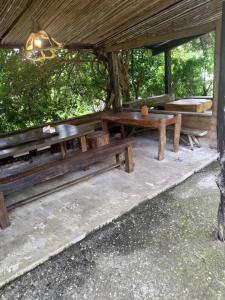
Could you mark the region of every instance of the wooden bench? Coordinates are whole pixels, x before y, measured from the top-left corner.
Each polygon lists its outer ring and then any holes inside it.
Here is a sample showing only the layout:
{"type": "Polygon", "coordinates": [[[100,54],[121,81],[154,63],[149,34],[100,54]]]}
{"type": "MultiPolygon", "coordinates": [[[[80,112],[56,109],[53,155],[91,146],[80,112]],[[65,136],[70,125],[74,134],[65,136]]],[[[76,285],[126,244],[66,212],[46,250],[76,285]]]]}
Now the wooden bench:
{"type": "Polygon", "coordinates": [[[181,139],[183,142],[191,147],[191,150],[194,150],[194,145],[197,145],[195,146],[200,147],[200,144],[198,140],[198,137],[202,137],[207,135],[209,131],[205,130],[191,128],[187,128],[181,127],[181,134],[187,136],[188,141],[186,141],[181,135],[181,139]]]}
{"type": "Polygon", "coordinates": [[[0,179],[0,226],[4,229],[10,225],[8,214],[8,210],[25,203],[36,200],[41,197],[52,193],[58,191],[71,185],[89,178],[95,175],[102,173],[106,170],[119,167],[125,162],[125,171],[129,173],[132,172],[134,167],[132,151],[132,145],[131,141],[114,141],[110,144],[99,148],[90,150],[86,152],[80,152],[56,161],[47,163],[13,175],[0,179]],[[69,182],[65,184],[20,201],[16,205],[7,207],[4,196],[6,196],[13,192],[17,192],[45,181],[56,178],[70,172],[82,170],[96,163],[105,161],[114,156],[116,160],[115,164],[101,170],[69,182]],[[124,154],[125,160],[121,161],[120,154],[124,154]]]}

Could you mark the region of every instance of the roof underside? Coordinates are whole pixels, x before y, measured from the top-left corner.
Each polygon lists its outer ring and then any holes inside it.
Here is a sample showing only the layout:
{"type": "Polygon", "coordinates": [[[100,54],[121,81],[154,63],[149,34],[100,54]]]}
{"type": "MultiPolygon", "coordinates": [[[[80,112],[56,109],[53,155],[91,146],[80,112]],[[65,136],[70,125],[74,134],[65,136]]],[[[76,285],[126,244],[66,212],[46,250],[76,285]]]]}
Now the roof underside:
{"type": "Polygon", "coordinates": [[[97,48],[107,51],[116,51],[122,49],[128,49],[142,47],[146,45],[155,44],[165,41],[203,34],[215,29],[215,22],[221,17],[222,11],[222,0],[122,0],[1,0],[0,17],[0,47],[22,47],[25,43],[26,39],[31,32],[33,27],[33,20],[38,23],[41,28],[45,30],[59,41],[65,43],[65,48],[77,49],[82,48],[97,48]]]}

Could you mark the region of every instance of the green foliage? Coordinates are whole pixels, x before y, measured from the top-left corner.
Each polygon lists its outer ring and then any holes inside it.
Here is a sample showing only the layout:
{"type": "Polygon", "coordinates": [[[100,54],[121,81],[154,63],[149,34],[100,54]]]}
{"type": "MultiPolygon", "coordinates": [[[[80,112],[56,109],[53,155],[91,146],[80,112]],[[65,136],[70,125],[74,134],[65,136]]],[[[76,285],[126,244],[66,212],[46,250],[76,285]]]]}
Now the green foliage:
{"type": "Polygon", "coordinates": [[[173,90],[177,98],[178,97],[182,97],[189,96],[193,95],[200,96],[212,95],[213,91],[213,82],[214,60],[214,34],[210,33],[181,46],[177,48],[172,51],[172,78],[173,90]]]}
{"type": "Polygon", "coordinates": [[[0,130],[1,132],[45,123],[54,120],[64,119],[89,113],[96,109],[106,97],[106,82],[107,74],[104,65],[99,65],[92,54],[86,52],[74,53],[61,51],[60,58],[43,62],[34,63],[23,59],[21,53],[17,51],[11,51],[1,50],[0,55],[0,130]]]}
{"type": "Polygon", "coordinates": [[[164,58],[163,54],[155,56],[153,56],[151,50],[142,49],[137,50],[133,50],[131,54],[129,69],[130,86],[131,96],[132,99],[143,98],[164,93],[164,58]]]}
{"type": "MultiPolygon", "coordinates": [[[[94,55],[89,52],[70,52],[62,51],[57,59],[35,63],[24,60],[21,51],[7,50],[0,50],[0,132],[8,131],[40,124],[51,121],[64,119],[89,113],[104,108],[107,91],[108,75],[106,67],[103,63],[99,63],[94,55]]],[[[209,34],[172,50],[172,78],[173,90],[178,98],[194,95],[211,95],[213,88],[214,34],[209,34]]],[[[153,56],[150,50],[144,49],[130,51],[128,67],[129,87],[131,99],[143,98],[164,93],[164,54],[153,56]]]]}
{"type": "MultiPolygon", "coordinates": [[[[171,51],[172,59],[172,87],[176,97],[180,97],[208,95],[212,95],[213,89],[214,50],[214,33],[210,33],[185,44],[171,51]]],[[[154,95],[164,94],[164,54],[153,56],[150,50],[144,49],[132,51],[130,62],[129,71],[131,98],[136,99],[139,97],[144,98],[154,95]]]]}

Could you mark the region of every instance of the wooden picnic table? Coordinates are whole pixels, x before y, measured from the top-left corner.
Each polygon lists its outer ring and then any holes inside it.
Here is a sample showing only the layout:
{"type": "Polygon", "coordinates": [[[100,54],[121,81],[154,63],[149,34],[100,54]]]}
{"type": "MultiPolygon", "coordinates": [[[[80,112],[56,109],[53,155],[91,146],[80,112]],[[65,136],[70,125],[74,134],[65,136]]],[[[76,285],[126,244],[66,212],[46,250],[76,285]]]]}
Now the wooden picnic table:
{"type": "Polygon", "coordinates": [[[102,127],[105,132],[109,132],[109,123],[113,123],[118,124],[122,126],[121,135],[122,133],[122,138],[126,138],[125,137],[123,126],[125,125],[146,128],[159,129],[159,142],[158,159],[163,161],[164,156],[166,141],[166,127],[170,125],[174,125],[174,150],[176,153],[179,149],[180,132],[181,126],[181,114],[174,115],[166,114],[151,114],[151,113],[146,116],[142,116],[140,112],[120,112],[116,113],[110,113],[102,118],[102,127]]]}
{"type": "Polygon", "coordinates": [[[74,126],[72,125],[62,124],[53,127],[56,129],[56,133],[43,133],[42,128],[34,129],[29,130],[23,133],[19,133],[4,137],[0,139],[0,159],[15,156],[22,155],[25,153],[35,150],[41,149],[52,145],[59,144],[63,158],[66,156],[66,147],[65,142],[78,138],[80,139],[82,153],[87,150],[86,137],[89,133],[93,132],[93,128],[89,126],[85,125],[74,126]]]}

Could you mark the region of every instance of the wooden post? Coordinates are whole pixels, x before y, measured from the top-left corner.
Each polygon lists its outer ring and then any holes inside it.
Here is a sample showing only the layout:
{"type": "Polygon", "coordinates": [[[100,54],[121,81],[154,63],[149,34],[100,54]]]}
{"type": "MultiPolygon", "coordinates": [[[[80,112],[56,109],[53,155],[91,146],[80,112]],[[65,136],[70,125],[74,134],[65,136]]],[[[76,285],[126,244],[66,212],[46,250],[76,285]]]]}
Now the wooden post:
{"type": "Polygon", "coordinates": [[[220,157],[221,171],[219,175],[217,180],[217,184],[220,190],[220,202],[218,210],[218,237],[221,241],[225,241],[225,135],[224,137],[225,131],[225,118],[224,114],[225,102],[225,2],[223,2],[222,23],[220,41],[220,61],[219,76],[218,99],[217,123],[217,133],[218,149],[220,153],[220,157]]]}
{"type": "Polygon", "coordinates": [[[133,156],[133,152],[132,145],[131,147],[130,145],[126,147],[125,152],[125,171],[129,173],[133,172],[134,168],[133,156]]]}
{"type": "Polygon", "coordinates": [[[159,141],[158,158],[159,160],[163,160],[164,159],[164,155],[166,142],[166,120],[164,119],[163,118],[160,122],[159,133],[159,141]]]}
{"type": "Polygon", "coordinates": [[[220,61],[221,40],[221,19],[220,19],[216,22],[215,40],[215,44],[214,65],[214,80],[213,87],[214,85],[213,96],[213,102],[212,113],[211,124],[209,134],[210,140],[209,138],[209,143],[210,147],[215,148],[217,148],[217,115],[218,107],[219,87],[219,81],[220,61]]]}
{"type": "Polygon", "coordinates": [[[177,114],[179,115],[175,116],[176,120],[176,122],[174,130],[174,151],[177,152],[179,151],[179,144],[180,138],[181,124],[182,118],[181,114],[177,114]]]}
{"type": "Polygon", "coordinates": [[[87,150],[87,146],[86,137],[85,136],[81,136],[80,138],[80,142],[81,150],[82,152],[86,152],[87,150]]]}
{"type": "Polygon", "coordinates": [[[112,102],[112,107],[114,111],[119,111],[122,105],[121,106],[120,88],[119,75],[118,56],[118,52],[112,52],[108,53],[108,68],[110,79],[111,94],[113,94],[113,98],[114,98],[112,102]]]}
{"type": "Polygon", "coordinates": [[[0,192],[0,225],[2,229],[4,229],[8,227],[9,225],[10,227],[10,222],[9,220],[7,208],[6,209],[5,203],[4,196],[2,192],[0,192]]]}
{"type": "Polygon", "coordinates": [[[165,57],[165,94],[171,94],[172,92],[171,74],[171,51],[170,49],[166,49],[164,53],[165,57]]]}

